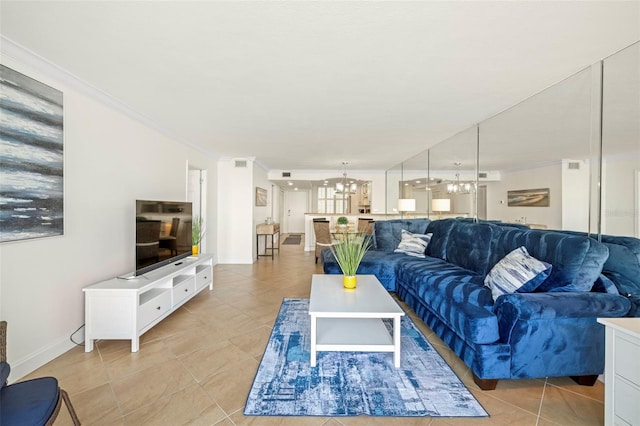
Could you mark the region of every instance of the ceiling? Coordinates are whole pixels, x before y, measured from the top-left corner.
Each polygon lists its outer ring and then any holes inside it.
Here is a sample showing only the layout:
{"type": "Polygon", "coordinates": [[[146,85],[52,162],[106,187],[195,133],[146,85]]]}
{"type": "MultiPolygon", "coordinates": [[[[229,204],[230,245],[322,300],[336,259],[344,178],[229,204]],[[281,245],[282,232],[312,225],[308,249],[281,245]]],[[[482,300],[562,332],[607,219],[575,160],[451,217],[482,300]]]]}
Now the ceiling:
{"type": "Polygon", "coordinates": [[[253,157],[268,170],[342,170],[342,161],[349,161],[349,170],[384,170],[546,88],[581,69],[640,39],[640,2],[557,2],[413,1],[234,2],[207,1],[191,2],[1,1],[1,34],[52,62],[155,122],[159,128],[218,157],[253,157]]]}

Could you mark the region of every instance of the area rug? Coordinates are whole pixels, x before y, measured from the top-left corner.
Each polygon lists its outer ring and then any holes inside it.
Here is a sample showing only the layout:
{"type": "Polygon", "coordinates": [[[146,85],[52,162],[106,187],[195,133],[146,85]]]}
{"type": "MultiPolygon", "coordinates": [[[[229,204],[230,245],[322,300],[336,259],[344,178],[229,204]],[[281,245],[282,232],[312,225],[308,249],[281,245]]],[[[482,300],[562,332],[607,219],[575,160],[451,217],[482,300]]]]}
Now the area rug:
{"type": "MultiPolygon", "coordinates": [[[[310,367],[310,321],[308,313],[309,299],[284,299],[245,405],[244,414],[251,416],[323,416],[330,417],[359,415],[413,417],[487,417],[488,414],[417,328],[408,316],[401,317],[401,367],[397,370],[393,365],[393,355],[388,353],[318,352],[317,367],[310,367]]],[[[391,322],[386,325],[391,330],[391,322]]]]}
{"type": "Polygon", "coordinates": [[[283,244],[290,245],[297,245],[301,243],[301,236],[299,235],[289,235],[283,242],[283,244]]]}

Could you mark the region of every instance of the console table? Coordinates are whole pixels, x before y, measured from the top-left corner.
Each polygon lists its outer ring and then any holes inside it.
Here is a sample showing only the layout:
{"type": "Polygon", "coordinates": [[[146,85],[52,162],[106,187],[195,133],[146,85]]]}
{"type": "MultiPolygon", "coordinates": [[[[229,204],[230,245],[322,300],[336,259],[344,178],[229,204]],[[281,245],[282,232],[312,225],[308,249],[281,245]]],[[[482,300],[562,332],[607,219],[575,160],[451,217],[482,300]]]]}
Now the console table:
{"type": "Polygon", "coordinates": [[[599,318],[598,322],[605,325],[605,340],[606,344],[605,357],[605,425],[640,425],[640,407],[638,403],[640,399],[640,365],[638,361],[640,357],[640,318],[599,318]]]}
{"type": "Polygon", "coordinates": [[[271,256],[272,260],[274,257],[274,251],[280,249],[280,234],[280,223],[273,223],[269,224],[265,223],[261,223],[256,226],[256,249],[257,257],[266,256],[271,256]],[[265,250],[264,254],[259,254],[259,241],[261,235],[264,235],[265,246],[265,250]],[[267,237],[271,235],[271,247],[267,247],[267,237]],[[277,248],[274,243],[274,239],[275,235],[278,235],[277,242],[277,248]],[[267,250],[271,250],[271,255],[267,254],[267,250]]]}
{"type": "Polygon", "coordinates": [[[92,352],[95,339],[131,339],[131,352],[139,351],[139,337],[169,315],[205,288],[213,289],[212,272],[213,260],[212,255],[204,255],[191,256],[136,277],[129,279],[114,278],[82,288],[85,295],[85,352],[92,352]]]}

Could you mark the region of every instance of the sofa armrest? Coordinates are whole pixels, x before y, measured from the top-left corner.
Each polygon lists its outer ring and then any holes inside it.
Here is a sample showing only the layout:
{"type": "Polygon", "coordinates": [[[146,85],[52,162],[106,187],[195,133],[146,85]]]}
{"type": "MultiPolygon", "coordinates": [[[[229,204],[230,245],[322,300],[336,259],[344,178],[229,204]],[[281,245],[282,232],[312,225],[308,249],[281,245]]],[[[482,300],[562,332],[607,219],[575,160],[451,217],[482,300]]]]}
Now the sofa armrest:
{"type": "Polygon", "coordinates": [[[507,294],[499,297],[494,306],[494,311],[501,323],[501,318],[527,320],[565,318],[610,317],[620,317],[626,315],[630,308],[630,302],[624,297],[613,294],[589,292],[552,292],[548,293],[521,293],[507,294]]]}
{"type": "Polygon", "coordinates": [[[630,308],[630,302],[623,296],[611,294],[590,292],[554,292],[550,293],[520,293],[505,295],[498,298],[494,306],[494,311],[497,316],[501,343],[508,344],[511,348],[511,378],[525,377],[598,375],[604,370],[604,327],[596,321],[598,317],[617,317],[624,316],[630,308]]]}

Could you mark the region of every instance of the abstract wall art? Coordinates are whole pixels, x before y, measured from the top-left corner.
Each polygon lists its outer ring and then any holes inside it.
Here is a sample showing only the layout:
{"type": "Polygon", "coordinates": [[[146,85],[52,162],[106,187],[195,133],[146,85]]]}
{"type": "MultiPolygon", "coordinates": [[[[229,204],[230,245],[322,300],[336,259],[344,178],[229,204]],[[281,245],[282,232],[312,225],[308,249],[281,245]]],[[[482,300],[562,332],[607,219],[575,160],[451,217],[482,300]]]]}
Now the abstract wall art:
{"type": "Polygon", "coordinates": [[[64,165],[63,146],[63,93],[55,89],[3,65],[0,65],[0,243],[14,241],[62,235],[64,231],[63,220],[64,195],[63,190],[64,165]]]}
{"type": "Polygon", "coordinates": [[[267,206],[267,190],[259,187],[256,187],[256,191],[255,204],[257,206],[267,206]]]}

